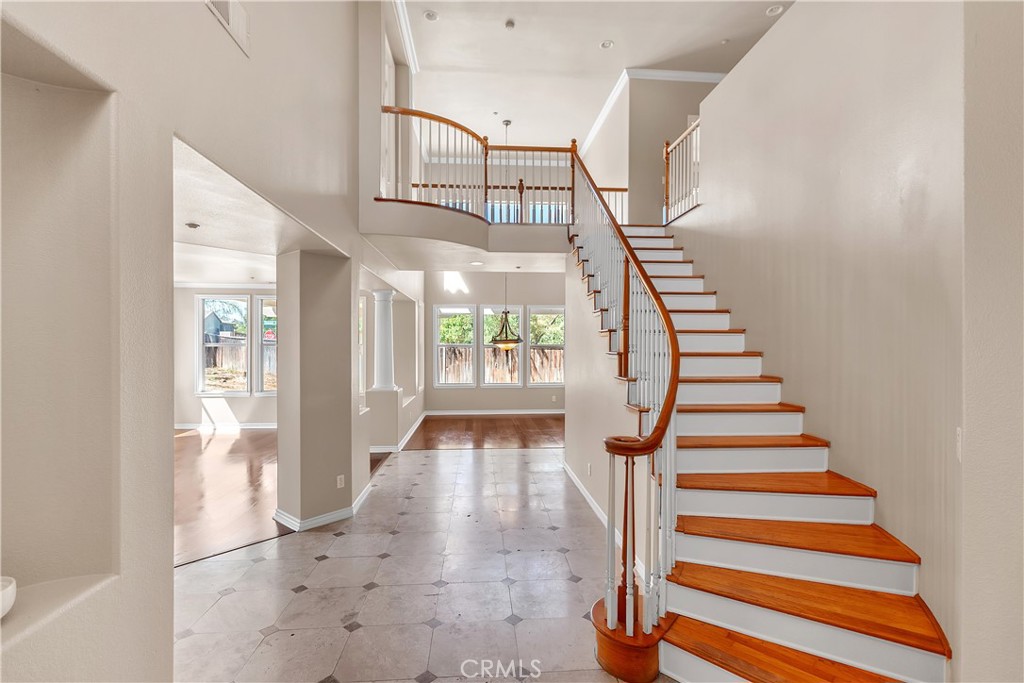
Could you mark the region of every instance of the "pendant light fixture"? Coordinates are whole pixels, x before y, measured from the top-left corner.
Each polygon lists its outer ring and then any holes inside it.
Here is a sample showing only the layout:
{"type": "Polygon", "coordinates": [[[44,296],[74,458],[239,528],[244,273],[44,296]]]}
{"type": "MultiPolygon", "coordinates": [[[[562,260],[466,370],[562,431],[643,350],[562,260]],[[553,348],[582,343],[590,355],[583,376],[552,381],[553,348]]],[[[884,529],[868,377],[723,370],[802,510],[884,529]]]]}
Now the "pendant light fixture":
{"type": "Polygon", "coordinates": [[[489,343],[504,351],[509,351],[514,349],[523,342],[519,335],[512,330],[509,319],[510,312],[507,303],[507,272],[504,275],[504,284],[505,296],[504,309],[501,316],[498,330],[489,343]]]}

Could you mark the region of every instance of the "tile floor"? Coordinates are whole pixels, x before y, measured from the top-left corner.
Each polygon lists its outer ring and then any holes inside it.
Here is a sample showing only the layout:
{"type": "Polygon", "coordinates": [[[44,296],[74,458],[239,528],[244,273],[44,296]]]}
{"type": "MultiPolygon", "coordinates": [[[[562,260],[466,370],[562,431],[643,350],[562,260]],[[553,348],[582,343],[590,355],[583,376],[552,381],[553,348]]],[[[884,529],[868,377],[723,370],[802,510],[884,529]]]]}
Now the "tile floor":
{"type": "Polygon", "coordinates": [[[562,469],[562,449],[513,450],[418,451],[393,454],[373,478],[371,491],[356,517],[310,531],[289,535],[178,568],[175,574],[175,676],[177,681],[488,681],[510,679],[588,682],[615,681],[599,669],[594,657],[594,634],[586,613],[603,590],[605,532],[603,526],[562,469]],[[481,660],[523,666],[513,677],[480,674],[481,660]],[[530,679],[534,659],[542,675],[530,679]]]}

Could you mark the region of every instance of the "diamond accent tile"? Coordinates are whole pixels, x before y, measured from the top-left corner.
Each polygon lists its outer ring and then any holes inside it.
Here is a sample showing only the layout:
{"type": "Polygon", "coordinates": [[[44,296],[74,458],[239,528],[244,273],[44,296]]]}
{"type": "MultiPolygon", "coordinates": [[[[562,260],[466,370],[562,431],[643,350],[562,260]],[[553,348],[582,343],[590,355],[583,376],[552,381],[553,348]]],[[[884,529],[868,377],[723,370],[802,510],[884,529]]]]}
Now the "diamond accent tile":
{"type": "Polygon", "coordinates": [[[589,611],[585,612],[582,616],[582,618],[588,621],[591,621],[591,616],[589,611]]]}
{"type": "Polygon", "coordinates": [[[552,525],[546,528],[549,530],[554,531],[560,530],[558,529],[561,528],[555,525],[552,525]]]}
{"type": "Polygon", "coordinates": [[[582,581],[582,578],[578,576],[574,575],[570,576],[569,579],[567,579],[575,583],[582,581]]]}
{"type": "Polygon", "coordinates": [[[309,589],[304,585],[300,585],[291,589],[295,594],[301,593],[309,589]]]}
{"type": "Polygon", "coordinates": [[[439,580],[432,583],[435,587],[439,588],[443,588],[443,587],[448,585],[448,582],[443,580],[439,580]]]}
{"type": "Polygon", "coordinates": [[[510,555],[511,551],[504,549],[501,550],[495,552],[499,553],[497,554],[506,555],[510,555]]]}
{"type": "Polygon", "coordinates": [[[409,514],[411,514],[405,511],[403,511],[398,513],[399,516],[405,516],[409,514]]]}
{"type": "Polygon", "coordinates": [[[388,553],[385,552],[380,554],[377,557],[383,560],[388,558],[392,556],[388,553]]]}
{"type": "Polygon", "coordinates": [[[393,530],[387,533],[390,535],[394,536],[399,534],[400,532],[397,530],[393,530]]]}
{"type": "Polygon", "coordinates": [[[218,591],[219,595],[224,596],[226,596],[236,592],[235,589],[229,587],[222,590],[218,591]]]}
{"type": "Polygon", "coordinates": [[[557,549],[557,553],[558,552],[565,554],[569,552],[570,552],[569,548],[561,547],[557,549]]]}
{"type": "Polygon", "coordinates": [[[509,577],[504,578],[501,582],[507,586],[510,586],[516,583],[516,580],[509,577]]]}
{"type": "Polygon", "coordinates": [[[320,555],[313,558],[319,562],[328,559],[328,556],[324,555],[320,555]]]}
{"type": "Polygon", "coordinates": [[[174,639],[179,640],[190,637],[195,634],[191,629],[187,629],[176,634],[174,639]]]}
{"type": "Polygon", "coordinates": [[[337,532],[333,534],[336,537],[340,537],[346,535],[346,532],[340,531],[337,532]]]}
{"type": "Polygon", "coordinates": [[[339,683],[339,681],[332,675],[330,675],[318,682],[319,683],[339,683]]]}
{"type": "Polygon", "coordinates": [[[433,618],[423,623],[428,626],[432,629],[435,629],[444,623],[435,618],[433,618]]]}
{"type": "Polygon", "coordinates": [[[271,635],[279,630],[276,626],[272,625],[259,630],[262,635],[267,636],[271,635]]]}
{"type": "Polygon", "coordinates": [[[368,582],[370,583],[365,584],[362,586],[365,590],[369,591],[379,587],[379,584],[377,584],[373,582],[368,582]]]}
{"type": "Polygon", "coordinates": [[[256,557],[258,558],[253,558],[252,561],[254,563],[259,563],[264,561],[268,558],[262,557],[256,557]]]}
{"type": "Polygon", "coordinates": [[[348,623],[343,627],[350,632],[353,632],[363,627],[359,622],[355,621],[348,623]]]}
{"type": "Polygon", "coordinates": [[[514,626],[523,621],[522,618],[514,614],[513,614],[503,619],[508,623],[514,626]]]}
{"type": "Polygon", "coordinates": [[[418,675],[414,680],[418,683],[431,683],[438,677],[429,671],[425,671],[418,675]]]}

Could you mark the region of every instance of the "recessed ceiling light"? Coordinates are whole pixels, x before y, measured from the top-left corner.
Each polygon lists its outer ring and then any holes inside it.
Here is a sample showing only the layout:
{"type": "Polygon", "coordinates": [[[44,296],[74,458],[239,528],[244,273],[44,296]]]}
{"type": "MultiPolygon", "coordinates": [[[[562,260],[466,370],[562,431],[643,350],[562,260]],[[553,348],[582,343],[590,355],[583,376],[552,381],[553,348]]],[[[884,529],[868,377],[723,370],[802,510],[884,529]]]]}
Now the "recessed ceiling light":
{"type": "Polygon", "coordinates": [[[728,39],[723,39],[720,44],[723,45],[725,45],[729,43],[731,41],[728,39]]]}
{"type": "Polygon", "coordinates": [[[436,11],[432,10],[426,10],[423,14],[424,18],[428,21],[433,22],[437,21],[439,19],[439,15],[436,11]]]}
{"type": "Polygon", "coordinates": [[[473,261],[469,263],[471,264],[469,265],[476,266],[481,266],[485,264],[481,261],[473,261]]]}
{"type": "Polygon", "coordinates": [[[505,24],[504,24],[506,29],[510,31],[514,29],[516,25],[514,18],[510,18],[506,20],[505,24]]]}
{"type": "Polygon", "coordinates": [[[600,43],[600,47],[603,49],[609,49],[613,47],[615,43],[611,40],[605,40],[600,43]]]}
{"type": "Polygon", "coordinates": [[[774,5],[767,8],[766,13],[767,16],[772,17],[776,16],[780,14],[784,11],[784,7],[781,5],[774,5]]]}
{"type": "Polygon", "coordinates": [[[189,222],[185,224],[187,228],[193,229],[197,229],[201,226],[197,223],[193,222],[189,222]]]}

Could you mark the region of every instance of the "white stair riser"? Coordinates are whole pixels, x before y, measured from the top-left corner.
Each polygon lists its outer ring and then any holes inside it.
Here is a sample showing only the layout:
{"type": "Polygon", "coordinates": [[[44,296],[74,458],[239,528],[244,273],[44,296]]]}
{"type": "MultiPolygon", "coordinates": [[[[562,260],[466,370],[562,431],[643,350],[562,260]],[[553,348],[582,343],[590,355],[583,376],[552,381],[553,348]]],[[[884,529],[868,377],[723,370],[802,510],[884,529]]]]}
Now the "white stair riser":
{"type": "Polygon", "coordinates": [[[828,448],[736,448],[734,449],[678,449],[676,457],[677,472],[682,473],[746,473],[769,472],[822,472],[828,470],[828,448]]]}
{"type": "Polygon", "coordinates": [[[791,578],[912,596],[917,593],[917,565],[908,563],[805,550],[676,533],[677,560],[791,578]]]}
{"type": "Polygon", "coordinates": [[[874,498],[869,496],[839,496],[688,489],[677,489],[677,514],[701,516],[857,524],[873,524],[874,498]]]}
{"type": "Polygon", "coordinates": [[[781,399],[781,383],[752,382],[754,383],[726,382],[722,383],[681,383],[678,388],[677,397],[677,404],[725,404],[748,403],[778,403],[781,399]]]}
{"type": "Polygon", "coordinates": [[[946,659],[942,656],[858,633],[674,584],[668,583],[668,608],[673,612],[857,667],[908,681],[944,681],[946,676],[946,659]]]}
{"type": "Polygon", "coordinates": [[[745,350],[745,337],[744,333],[714,334],[703,333],[699,334],[689,333],[679,333],[677,337],[681,352],[741,352],[745,350]]]}
{"type": "Polygon", "coordinates": [[[671,312],[670,314],[676,329],[725,330],[730,329],[730,313],[725,313],[700,311],[683,313],[677,312],[671,312]]]}
{"type": "Polygon", "coordinates": [[[645,263],[644,267],[649,276],[688,276],[693,274],[693,263],[645,263]]]}
{"type": "Polygon", "coordinates": [[[739,677],[663,640],[659,644],[659,661],[660,671],[675,680],[684,682],[701,683],[744,683],[746,679],[739,677]]]}
{"type": "Polygon", "coordinates": [[[678,434],[704,436],[763,435],[767,436],[798,435],[803,433],[803,412],[767,412],[759,413],[737,412],[681,412],[676,413],[676,428],[678,434]]]}
{"type": "Polygon", "coordinates": [[[630,245],[635,248],[662,248],[671,249],[675,247],[674,240],[671,236],[631,236],[627,235],[630,245]]]}
{"type": "Polygon", "coordinates": [[[684,261],[684,252],[679,249],[659,249],[657,250],[642,250],[636,252],[642,262],[655,261],[684,261]]]}
{"type": "Polygon", "coordinates": [[[762,358],[758,356],[685,356],[680,359],[680,377],[704,377],[735,376],[744,377],[761,375],[761,364],[762,358]]]}
{"type": "Polygon", "coordinates": [[[713,294],[693,293],[695,294],[688,294],[662,295],[662,299],[668,309],[699,310],[713,310],[717,308],[717,297],[713,294]]]}
{"type": "Polygon", "coordinates": [[[627,237],[638,236],[663,236],[667,233],[665,227],[651,226],[622,226],[624,233],[627,237]]]}
{"type": "Polygon", "coordinates": [[[695,292],[699,293],[704,291],[704,278],[670,278],[654,276],[648,268],[648,272],[657,291],[662,292],[695,292]]]}

